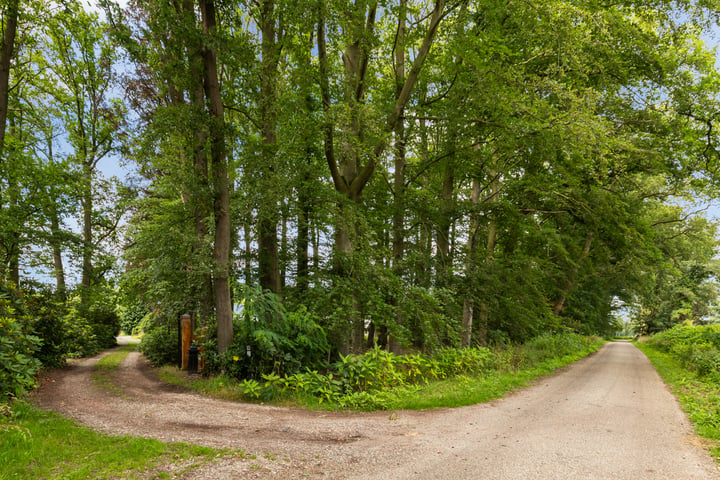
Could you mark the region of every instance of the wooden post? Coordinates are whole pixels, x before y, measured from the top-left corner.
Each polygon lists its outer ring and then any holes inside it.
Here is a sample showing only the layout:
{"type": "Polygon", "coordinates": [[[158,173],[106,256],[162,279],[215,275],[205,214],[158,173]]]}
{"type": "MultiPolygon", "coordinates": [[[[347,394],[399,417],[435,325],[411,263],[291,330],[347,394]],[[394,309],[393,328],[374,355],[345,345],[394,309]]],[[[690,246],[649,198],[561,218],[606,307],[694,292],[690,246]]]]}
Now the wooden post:
{"type": "Polygon", "coordinates": [[[192,340],[192,326],[191,317],[188,313],[181,316],[181,356],[182,360],[181,365],[182,370],[186,370],[188,368],[189,354],[189,350],[192,340]]]}

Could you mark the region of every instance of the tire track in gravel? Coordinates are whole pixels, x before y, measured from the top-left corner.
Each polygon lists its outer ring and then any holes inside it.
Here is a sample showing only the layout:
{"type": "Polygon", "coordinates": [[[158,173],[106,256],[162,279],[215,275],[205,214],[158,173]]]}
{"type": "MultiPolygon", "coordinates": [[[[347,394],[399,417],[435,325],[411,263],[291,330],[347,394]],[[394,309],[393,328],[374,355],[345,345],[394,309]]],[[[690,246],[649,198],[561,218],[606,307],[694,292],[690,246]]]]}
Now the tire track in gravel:
{"type": "Polygon", "coordinates": [[[43,408],[57,411],[95,429],[115,434],[125,434],[244,450],[257,455],[255,461],[231,455],[182,477],[190,479],[299,478],[356,479],[454,479],[513,480],[517,479],[720,480],[719,470],[692,432],[689,422],[645,356],[630,343],[616,342],[556,374],[495,402],[467,407],[416,412],[343,413],[317,412],[208,399],[159,382],[138,352],[129,354],[115,378],[124,393],[119,397],[96,388],[89,375],[100,356],[73,362],[68,368],[50,372],[33,398],[43,408]]]}

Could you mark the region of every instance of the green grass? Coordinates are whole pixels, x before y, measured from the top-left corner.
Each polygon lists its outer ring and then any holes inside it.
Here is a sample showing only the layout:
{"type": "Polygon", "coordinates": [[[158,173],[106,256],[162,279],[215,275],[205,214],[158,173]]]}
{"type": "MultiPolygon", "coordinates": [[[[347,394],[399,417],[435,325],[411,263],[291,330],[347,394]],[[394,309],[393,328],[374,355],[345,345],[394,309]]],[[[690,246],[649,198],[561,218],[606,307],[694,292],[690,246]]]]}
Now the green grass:
{"type": "Polygon", "coordinates": [[[683,367],[680,360],[671,354],[659,350],[643,343],[636,343],[637,347],[643,351],[653,364],[660,375],[679,401],[695,428],[695,432],[705,440],[710,451],[716,461],[720,463],[720,386],[707,377],[701,377],[683,367]]]}
{"type": "Polygon", "coordinates": [[[113,382],[113,378],[119,366],[129,353],[133,352],[136,348],[136,344],[130,344],[115,349],[109,354],[99,360],[94,367],[91,377],[97,386],[110,393],[118,396],[122,396],[122,390],[113,382]]]}
{"type": "Polygon", "coordinates": [[[5,415],[0,418],[0,480],[57,479],[61,480],[175,478],[181,473],[187,474],[220,456],[239,453],[177,443],[167,444],[155,440],[130,437],[115,437],[95,432],[79,426],[74,422],[59,415],[43,411],[23,402],[19,402],[4,411],[5,415]]]}

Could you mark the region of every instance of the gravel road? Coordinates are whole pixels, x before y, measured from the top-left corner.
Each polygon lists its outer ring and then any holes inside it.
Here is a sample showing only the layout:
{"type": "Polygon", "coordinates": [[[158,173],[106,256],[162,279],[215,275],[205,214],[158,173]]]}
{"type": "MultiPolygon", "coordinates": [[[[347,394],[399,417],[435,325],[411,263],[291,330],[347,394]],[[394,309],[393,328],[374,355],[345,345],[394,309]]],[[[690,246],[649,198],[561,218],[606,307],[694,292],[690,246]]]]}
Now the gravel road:
{"type": "Polygon", "coordinates": [[[33,398],[39,406],[62,413],[91,427],[114,434],[127,434],[245,450],[245,456],[231,454],[199,467],[168,465],[165,470],[176,473],[174,478],[197,479],[321,478],[326,479],[449,479],[516,480],[537,479],[720,480],[720,471],[693,433],[687,419],[647,359],[631,343],[609,343],[597,353],[500,401],[468,407],[417,412],[345,413],[316,412],[218,401],[181,391],[157,381],[138,353],[129,354],[115,379],[123,394],[96,389],[89,376],[98,357],[77,361],[66,369],[50,372],[33,398]]]}

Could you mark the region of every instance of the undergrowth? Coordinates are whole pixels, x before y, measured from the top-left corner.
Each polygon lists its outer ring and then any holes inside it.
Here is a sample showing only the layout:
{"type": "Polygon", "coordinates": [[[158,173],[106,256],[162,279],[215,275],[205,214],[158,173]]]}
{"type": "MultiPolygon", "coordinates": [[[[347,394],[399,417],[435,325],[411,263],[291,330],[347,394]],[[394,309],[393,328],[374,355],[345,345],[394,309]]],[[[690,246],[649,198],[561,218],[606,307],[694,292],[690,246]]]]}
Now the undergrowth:
{"type": "Polygon", "coordinates": [[[542,335],[523,345],[506,346],[494,348],[441,349],[433,354],[395,355],[378,348],[372,349],[364,354],[343,356],[326,371],[310,370],[285,376],[266,373],[257,378],[236,380],[228,376],[209,377],[187,376],[171,368],[161,369],[161,378],[203,393],[228,399],[302,405],[309,408],[365,410],[420,409],[466,405],[490,400],[597,350],[604,342],[596,337],[585,337],[574,334],[542,335]]]}

